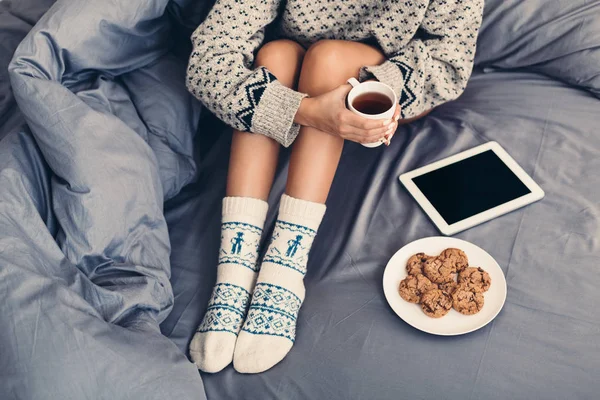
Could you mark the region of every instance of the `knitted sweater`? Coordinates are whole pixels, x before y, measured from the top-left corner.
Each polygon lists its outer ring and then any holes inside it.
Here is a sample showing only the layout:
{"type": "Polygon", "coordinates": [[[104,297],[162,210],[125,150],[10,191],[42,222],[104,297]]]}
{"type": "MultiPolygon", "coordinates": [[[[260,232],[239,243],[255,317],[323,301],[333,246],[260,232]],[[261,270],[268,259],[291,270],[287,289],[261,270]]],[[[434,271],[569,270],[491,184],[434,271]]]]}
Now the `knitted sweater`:
{"type": "Polygon", "coordinates": [[[294,118],[301,101],[306,95],[285,87],[264,67],[253,69],[254,55],[264,41],[266,26],[275,33],[274,37],[292,39],[307,47],[321,39],[334,39],[354,41],[376,41],[388,59],[380,65],[362,67],[359,79],[374,78],[391,86],[398,96],[403,119],[413,117],[440,104],[457,98],[463,91],[472,71],[477,35],[482,19],[483,0],[228,0],[217,0],[206,19],[192,34],[193,47],[187,71],[187,89],[223,121],[237,130],[265,134],[287,147],[293,142],[300,129],[294,118]]]}

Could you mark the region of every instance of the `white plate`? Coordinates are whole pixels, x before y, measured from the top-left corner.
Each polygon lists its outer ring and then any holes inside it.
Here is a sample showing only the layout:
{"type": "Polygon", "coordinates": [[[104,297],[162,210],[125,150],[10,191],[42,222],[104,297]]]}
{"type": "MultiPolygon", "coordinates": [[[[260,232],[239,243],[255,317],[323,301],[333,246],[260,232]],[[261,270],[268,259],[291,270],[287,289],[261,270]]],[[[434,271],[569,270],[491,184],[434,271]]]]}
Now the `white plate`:
{"type": "Polygon", "coordinates": [[[411,242],[400,249],[389,261],[384,272],[383,281],[384,293],[389,304],[397,315],[410,325],[420,330],[431,334],[448,336],[465,334],[476,330],[484,326],[494,319],[503,307],[506,297],[507,289],[504,274],[495,259],[481,248],[471,243],[456,238],[440,237],[430,237],[411,242]],[[437,255],[447,248],[458,248],[465,252],[469,260],[469,265],[483,268],[491,276],[491,285],[489,290],[484,293],[485,301],[484,306],[480,312],[474,315],[463,315],[453,309],[445,316],[441,318],[431,318],[424,314],[419,305],[407,302],[400,297],[398,289],[401,280],[407,276],[406,263],[411,256],[420,252],[430,255],[437,255]]]}

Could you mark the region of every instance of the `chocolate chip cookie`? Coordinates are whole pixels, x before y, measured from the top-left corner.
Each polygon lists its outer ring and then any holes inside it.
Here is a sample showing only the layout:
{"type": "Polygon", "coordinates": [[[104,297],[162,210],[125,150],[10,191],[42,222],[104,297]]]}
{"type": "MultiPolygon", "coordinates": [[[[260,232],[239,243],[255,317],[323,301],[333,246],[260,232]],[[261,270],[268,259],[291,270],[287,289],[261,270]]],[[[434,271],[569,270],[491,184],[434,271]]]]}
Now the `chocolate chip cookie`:
{"type": "Polygon", "coordinates": [[[455,291],[452,296],[452,300],[454,309],[461,313],[465,315],[472,315],[477,313],[483,308],[484,304],[484,298],[483,293],[475,291],[474,289],[470,288],[464,284],[460,284],[455,291]]]}
{"type": "Polygon", "coordinates": [[[438,257],[434,257],[436,258],[431,258],[425,261],[423,265],[423,272],[425,276],[429,278],[432,282],[437,283],[441,283],[450,282],[454,280],[454,274],[456,270],[452,263],[445,263],[444,260],[438,257]]]}
{"type": "Polygon", "coordinates": [[[458,285],[455,281],[450,281],[452,282],[448,282],[442,283],[438,285],[439,289],[451,295],[454,293],[458,285]]]}
{"type": "Polygon", "coordinates": [[[428,278],[421,274],[415,275],[410,275],[400,282],[399,289],[399,293],[402,298],[407,301],[411,303],[419,303],[422,294],[432,289],[437,289],[437,285],[433,284],[428,278]]]}
{"type": "Polygon", "coordinates": [[[453,269],[453,272],[459,272],[465,269],[468,265],[468,259],[466,255],[462,250],[454,248],[447,248],[438,256],[449,268],[453,269]]]}
{"type": "Polygon", "coordinates": [[[452,298],[449,294],[439,289],[436,289],[425,292],[421,297],[421,307],[424,313],[430,317],[435,318],[441,318],[449,312],[453,305],[452,298]]]}
{"type": "Polygon", "coordinates": [[[417,253],[409,258],[406,266],[407,274],[412,275],[423,274],[423,263],[431,257],[423,253],[417,253]]]}
{"type": "Polygon", "coordinates": [[[459,273],[458,278],[458,283],[463,284],[477,292],[481,292],[482,293],[488,290],[491,284],[491,278],[488,273],[479,267],[468,267],[459,273]]]}

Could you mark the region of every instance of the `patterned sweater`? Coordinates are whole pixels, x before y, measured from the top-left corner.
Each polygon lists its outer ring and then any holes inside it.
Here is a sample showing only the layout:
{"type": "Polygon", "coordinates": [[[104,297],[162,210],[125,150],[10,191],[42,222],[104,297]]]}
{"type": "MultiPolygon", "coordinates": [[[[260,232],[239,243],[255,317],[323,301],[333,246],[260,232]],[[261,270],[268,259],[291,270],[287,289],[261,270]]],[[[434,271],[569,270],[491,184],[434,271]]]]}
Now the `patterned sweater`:
{"type": "Polygon", "coordinates": [[[267,135],[287,147],[293,142],[299,130],[294,118],[301,101],[306,95],[285,87],[264,67],[253,69],[254,55],[264,41],[267,25],[275,38],[289,38],[307,47],[319,40],[334,39],[357,41],[376,41],[388,60],[378,66],[364,66],[361,70],[361,81],[372,77],[391,86],[398,96],[403,118],[410,118],[443,103],[457,98],[463,91],[472,71],[477,35],[482,19],[483,0],[217,0],[206,19],[192,35],[193,48],[187,71],[187,88],[225,123],[236,129],[267,135]]]}

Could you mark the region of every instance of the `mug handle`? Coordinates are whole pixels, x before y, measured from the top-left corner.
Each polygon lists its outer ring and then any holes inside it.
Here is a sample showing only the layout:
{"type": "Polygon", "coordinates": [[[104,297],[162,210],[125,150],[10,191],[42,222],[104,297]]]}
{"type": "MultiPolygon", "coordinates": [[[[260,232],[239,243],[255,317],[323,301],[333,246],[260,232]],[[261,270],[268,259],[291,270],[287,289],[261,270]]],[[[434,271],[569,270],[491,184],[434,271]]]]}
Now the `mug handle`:
{"type": "Polygon", "coordinates": [[[353,77],[350,78],[346,81],[353,87],[360,85],[360,82],[356,79],[353,77]]]}

